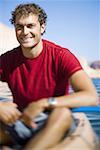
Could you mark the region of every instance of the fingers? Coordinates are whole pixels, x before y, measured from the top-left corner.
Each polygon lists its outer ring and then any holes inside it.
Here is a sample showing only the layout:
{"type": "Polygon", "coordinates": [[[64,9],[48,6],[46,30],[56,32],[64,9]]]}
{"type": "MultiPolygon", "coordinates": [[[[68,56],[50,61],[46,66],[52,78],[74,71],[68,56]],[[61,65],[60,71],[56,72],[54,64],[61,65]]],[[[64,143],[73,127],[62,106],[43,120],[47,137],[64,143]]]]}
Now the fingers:
{"type": "Polygon", "coordinates": [[[18,120],[21,115],[21,114],[17,109],[15,110],[11,110],[9,114],[6,119],[7,124],[12,124],[18,120]]]}
{"type": "Polygon", "coordinates": [[[32,128],[37,128],[37,124],[36,123],[32,121],[30,125],[32,128]]]}
{"type": "Polygon", "coordinates": [[[24,113],[22,117],[21,118],[21,119],[26,125],[30,127],[35,128],[37,127],[37,125],[34,121],[33,123],[33,119],[25,114],[24,113]]]}
{"type": "Polygon", "coordinates": [[[7,114],[5,118],[4,116],[2,120],[5,124],[11,124],[15,123],[18,119],[18,118],[12,116],[14,115],[9,115],[8,117],[7,114]]]}
{"type": "Polygon", "coordinates": [[[12,123],[16,122],[16,120],[18,120],[21,115],[21,113],[17,108],[13,107],[11,109],[11,107],[7,109],[2,113],[0,119],[1,117],[2,122],[4,122],[6,124],[14,124],[12,123]]]}
{"type": "Polygon", "coordinates": [[[43,112],[44,108],[42,103],[41,105],[41,102],[33,102],[29,104],[28,107],[27,107],[24,109],[22,119],[25,124],[34,128],[38,126],[35,124],[37,123],[33,122],[33,119],[37,116],[42,112],[43,112]]]}
{"type": "Polygon", "coordinates": [[[8,124],[14,124],[12,123],[16,122],[17,119],[18,121],[19,117],[20,119],[21,113],[17,108],[17,104],[16,104],[11,101],[7,101],[5,102],[0,102],[0,119],[3,123],[8,124]]]}

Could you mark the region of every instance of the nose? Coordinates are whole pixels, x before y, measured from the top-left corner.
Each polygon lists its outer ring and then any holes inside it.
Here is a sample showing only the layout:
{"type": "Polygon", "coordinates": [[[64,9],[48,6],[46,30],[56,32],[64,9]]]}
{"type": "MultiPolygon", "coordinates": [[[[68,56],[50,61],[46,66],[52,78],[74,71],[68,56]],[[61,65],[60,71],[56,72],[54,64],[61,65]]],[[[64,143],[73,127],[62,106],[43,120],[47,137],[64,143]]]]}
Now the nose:
{"type": "Polygon", "coordinates": [[[29,30],[26,25],[25,27],[24,25],[23,30],[23,34],[26,35],[29,33],[29,30]]]}

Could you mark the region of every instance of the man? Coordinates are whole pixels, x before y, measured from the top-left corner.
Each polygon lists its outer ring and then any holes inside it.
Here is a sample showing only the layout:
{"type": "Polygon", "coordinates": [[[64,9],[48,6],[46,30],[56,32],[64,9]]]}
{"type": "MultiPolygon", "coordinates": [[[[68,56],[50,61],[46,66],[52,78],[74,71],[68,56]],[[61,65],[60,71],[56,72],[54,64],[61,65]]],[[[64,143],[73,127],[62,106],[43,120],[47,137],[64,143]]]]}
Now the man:
{"type": "MultiPolygon", "coordinates": [[[[54,146],[58,144],[63,137],[65,133],[70,127],[72,122],[72,118],[70,110],[72,108],[83,106],[95,105],[97,98],[97,94],[95,89],[91,81],[82,68],[79,62],[75,56],[67,49],[61,47],[51,42],[42,39],[42,36],[46,29],[47,16],[44,10],[35,4],[21,4],[12,12],[12,16],[11,23],[15,25],[16,36],[20,46],[0,56],[0,67],[1,81],[7,82],[11,90],[13,96],[14,102],[0,102],[0,119],[4,124],[9,125],[14,124],[19,118],[29,127],[37,128],[37,124],[34,120],[38,115],[45,111],[50,112],[46,123],[42,129],[36,134],[26,146],[26,149],[42,150],[47,149],[54,146]],[[69,82],[71,84],[75,92],[71,94],[68,93],[69,82]]],[[[2,129],[1,136],[2,134],[1,143],[4,143],[5,135],[2,129]]]]}

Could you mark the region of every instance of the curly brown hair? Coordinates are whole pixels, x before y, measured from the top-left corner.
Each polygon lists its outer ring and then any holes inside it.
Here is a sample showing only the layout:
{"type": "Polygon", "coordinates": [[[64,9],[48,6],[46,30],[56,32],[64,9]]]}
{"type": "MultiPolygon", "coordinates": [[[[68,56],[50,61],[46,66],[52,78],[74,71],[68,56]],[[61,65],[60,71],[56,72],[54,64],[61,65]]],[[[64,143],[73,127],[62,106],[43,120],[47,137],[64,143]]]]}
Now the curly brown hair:
{"type": "Polygon", "coordinates": [[[16,7],[14,11],[12,11],[12,18],[10,20],[11,23],[14,24],[15,24],[16,17],[20,17],[19,18],[23,16],[29,16],[29,14],[34,14],[38,16],[38,19],[40,23],[40,25],[45,24],[46,24],[47,20],[47,15],[43,9],[38,5],[34,3],[29,3],[25,4],[21,4],[16,7]]]}

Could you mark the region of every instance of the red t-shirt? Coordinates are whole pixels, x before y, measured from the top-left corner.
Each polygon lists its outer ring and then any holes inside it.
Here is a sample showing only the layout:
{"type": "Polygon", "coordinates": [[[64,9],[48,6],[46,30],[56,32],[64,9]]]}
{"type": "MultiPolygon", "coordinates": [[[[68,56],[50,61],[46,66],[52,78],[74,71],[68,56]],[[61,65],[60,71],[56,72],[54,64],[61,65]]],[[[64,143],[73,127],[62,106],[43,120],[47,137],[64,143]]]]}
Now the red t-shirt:
{"type": "Polygon", "coordinates": [[[67,49],[61,47],[55,44],[45,40],[43,40],[43,49],[39,56],[33,59],[25,58],[22,53],[21,48],[21,47],[16,48],[11,51],[7,52],[0,57],[0,68],[1,80],[7,82],[12,92],[14,100],[18,105],[20,109],[22,109],[27,106],[30,102],[39,100],[40,98],[49,97],[61,96],[62,95],[68,94],[68,87],[69,77],[74,73],[77,71],[82,69],[82,68],[79,62],[75,56],[67,49]]]}

